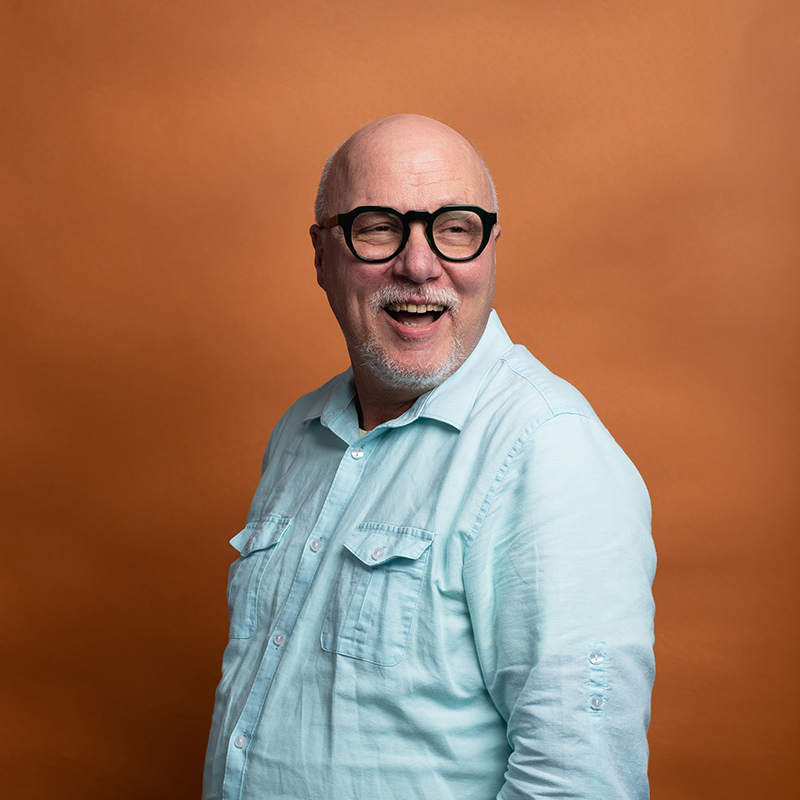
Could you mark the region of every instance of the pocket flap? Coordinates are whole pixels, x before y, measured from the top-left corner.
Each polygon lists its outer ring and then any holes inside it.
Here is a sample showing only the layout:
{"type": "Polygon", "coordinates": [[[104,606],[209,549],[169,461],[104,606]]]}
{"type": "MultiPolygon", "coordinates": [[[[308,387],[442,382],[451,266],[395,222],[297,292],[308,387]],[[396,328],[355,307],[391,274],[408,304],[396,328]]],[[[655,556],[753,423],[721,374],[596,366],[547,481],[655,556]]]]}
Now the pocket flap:
{"type": "Polygon", "coordinates": [[[378,566],[397,558],[418,559],[432,543],[435,533],[411,527],[401,527],[380,523],[367,523],[362,525],[344,541],[344,547],[360,560],[364,564],[371,567],[378,566]]]}
{"type": "Polygon", "coordinates": [[[264,519],[248,522],[245,528],[238,534],[230,540],[230,544],[239,551],[242,557],[246,557],[253,552],[263,550],[273,546],[279,542],[291,523],[291,518],[268,515],[264,519]]]}

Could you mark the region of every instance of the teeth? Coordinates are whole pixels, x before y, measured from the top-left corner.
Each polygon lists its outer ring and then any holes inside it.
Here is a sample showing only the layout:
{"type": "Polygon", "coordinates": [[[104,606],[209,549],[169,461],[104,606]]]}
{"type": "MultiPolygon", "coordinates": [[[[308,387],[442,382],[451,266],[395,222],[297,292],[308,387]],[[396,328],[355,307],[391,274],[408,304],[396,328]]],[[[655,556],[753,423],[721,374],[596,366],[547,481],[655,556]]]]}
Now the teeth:
{"type": "Polygon", "coordinates": [[[386,306],[387,310],[396,312],[401,311],[405,311],[411,313],[416,313],[421,314],[431,312],[438,312],[443,311],[445,307],[439,304],[425,304],[403,303],[392,303],[386,306]]]}

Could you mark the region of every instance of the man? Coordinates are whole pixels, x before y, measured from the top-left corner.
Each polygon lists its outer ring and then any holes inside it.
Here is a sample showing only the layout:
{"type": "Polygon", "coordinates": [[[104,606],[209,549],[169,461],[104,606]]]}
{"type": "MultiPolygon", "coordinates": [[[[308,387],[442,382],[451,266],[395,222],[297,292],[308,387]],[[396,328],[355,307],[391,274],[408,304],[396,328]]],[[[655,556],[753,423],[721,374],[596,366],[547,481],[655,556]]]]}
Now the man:
{"type": "Polygon", "coordinates": [[[655,559],[649,532],[649,501],[641,479],[580,394],[509,340],[492,308],[498,226],[492,181],[469,142],[446,126],[428,118],[401,114],[358,130],[331,158],[323,174],[312,233],[317,276],[346,339],[352,368],[296,402],[277,425],[268,444],[260,483],[244,530],[231,541],[241,555],[231,567],[229,590],[231,624],[207,756],[204,797],[252,800],[474,800],[534,798],[646,798],[647,729],[653,672],[651,584],[655,559]]]}

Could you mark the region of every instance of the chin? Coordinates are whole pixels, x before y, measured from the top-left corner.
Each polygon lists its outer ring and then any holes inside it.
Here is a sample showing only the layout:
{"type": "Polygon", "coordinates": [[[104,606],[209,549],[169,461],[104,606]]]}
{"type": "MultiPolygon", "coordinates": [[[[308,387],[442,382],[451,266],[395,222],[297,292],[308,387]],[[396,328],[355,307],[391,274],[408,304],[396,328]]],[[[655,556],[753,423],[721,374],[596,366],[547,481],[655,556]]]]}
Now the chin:
{"type": "Polygon", "coordinates": [[[447,356],[435,364],[403,363],[386,353],[373,338],[357,346],[356,350],[360,358],[361,365],[377,379],[389,388],[419,395],[436,387],[456,371],[464,360],[464,350],[462,342],[458,339],[454,339],[450,352],[447,356]]]}

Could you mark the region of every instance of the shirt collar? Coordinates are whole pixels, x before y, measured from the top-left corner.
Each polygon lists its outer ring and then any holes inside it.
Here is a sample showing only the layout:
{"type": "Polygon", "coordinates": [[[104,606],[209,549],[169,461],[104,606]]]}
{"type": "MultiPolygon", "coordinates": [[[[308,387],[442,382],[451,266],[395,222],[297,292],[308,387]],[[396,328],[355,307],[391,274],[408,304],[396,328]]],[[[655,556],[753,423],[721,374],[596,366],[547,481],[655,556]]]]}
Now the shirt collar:
{"type": "MultiPolygon", "coordinates": [[[[485,378],[492,366],[504,352],[514,346],[496,312],[492,310],[485,329],[476,347],[461,366],[445,381],[417,399],[411,408],[395,419],[386,422],[377,428],[391,428],[406,425],[422,417],[438,420],[459,430],[463,427],[485,378]]],[[[358,417],[355,405],[355,387],[352,370],[348,368],[322,388],[318,397],[304,418],[304,422],[319,418],[322,425],[348,440],[353,431],[358,439],[358,417]]]]}
{"type": "Polygon", "coordinates": [[[476,347],[461,366],[444,382],[419,398],[407,413],[411,413],[419,406],[418,416],[439,420],[461,430],[473,406],[479,392],[492,367],[504,352],[513,347],[513,343],[504,328],[496,312],[492,310],[485,329],[476,347]]]}
{"type": "MultiPolygon", "coordinates": [[[[352,368],[349,368],[332,379],[318,391],[318,397],[304,417],[304,423],[319,418],[324,426],[329,427],[332,420],[347,412],[351,411],[357,427],[358,422],[357,413],[355,407],[355,387],[352,368]]],[[[348,412],[346,416],[352,416],[348,412]]]]}

